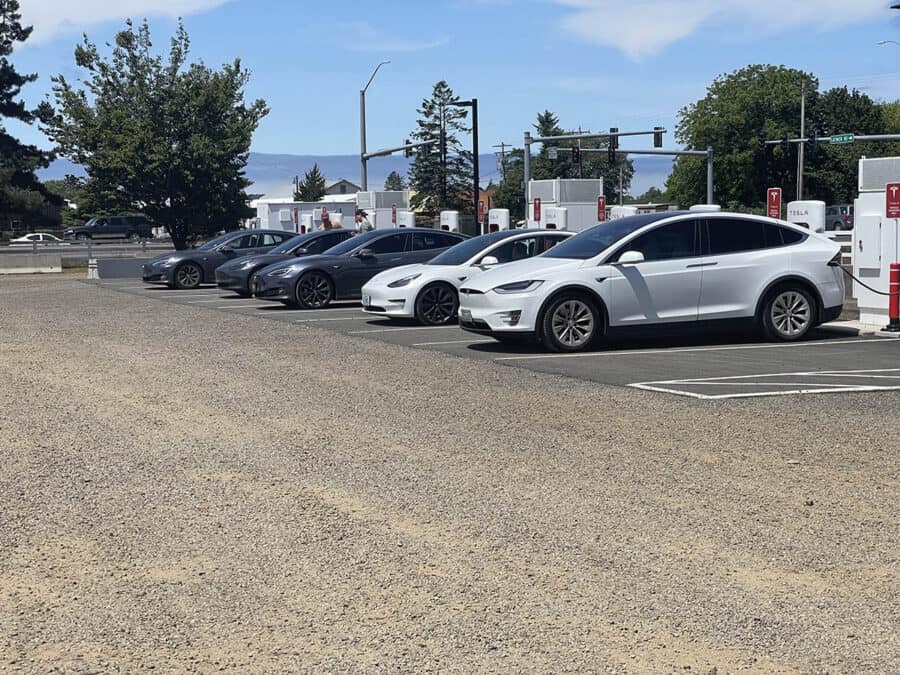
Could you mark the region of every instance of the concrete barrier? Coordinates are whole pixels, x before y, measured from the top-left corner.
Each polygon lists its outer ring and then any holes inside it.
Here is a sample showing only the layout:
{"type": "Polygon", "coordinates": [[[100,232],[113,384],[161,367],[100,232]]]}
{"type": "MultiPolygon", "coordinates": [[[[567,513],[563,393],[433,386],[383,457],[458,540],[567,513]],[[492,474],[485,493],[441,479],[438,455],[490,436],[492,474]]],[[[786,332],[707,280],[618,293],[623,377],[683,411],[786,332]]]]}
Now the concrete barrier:
{"type": "Polygon", "coordinates": [[[97,267],[100,279],[131,278],[142,278],[142,265],[151,258],[97,258],[97,267]]]}
{"type": "Polygon", "coordinates": [[[57,254],[10,254],[0,256],[0,274],[24,274],[47,273],[62,273],[61,255],[57,254]]]}

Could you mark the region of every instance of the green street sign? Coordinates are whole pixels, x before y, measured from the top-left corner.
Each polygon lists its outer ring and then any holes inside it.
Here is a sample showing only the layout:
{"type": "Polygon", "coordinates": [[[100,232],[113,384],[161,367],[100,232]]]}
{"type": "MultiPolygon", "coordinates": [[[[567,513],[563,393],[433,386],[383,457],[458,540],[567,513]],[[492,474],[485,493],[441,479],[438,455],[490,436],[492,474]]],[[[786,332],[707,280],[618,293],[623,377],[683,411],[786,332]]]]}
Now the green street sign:
{"type": "Polygon", "coordinates": [[[854,134],[843,134],[839,135],[831,136],[829,140],[829,144],[846,144],[854,142],[854,134]]]}

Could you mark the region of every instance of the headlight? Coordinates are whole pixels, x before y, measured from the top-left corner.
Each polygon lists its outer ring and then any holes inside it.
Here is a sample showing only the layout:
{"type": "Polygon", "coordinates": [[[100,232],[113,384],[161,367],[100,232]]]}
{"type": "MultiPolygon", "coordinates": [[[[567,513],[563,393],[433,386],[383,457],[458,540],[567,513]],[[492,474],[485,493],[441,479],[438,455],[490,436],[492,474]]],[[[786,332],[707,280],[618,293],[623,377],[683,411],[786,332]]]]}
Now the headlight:
{"type": "Polygon", "coordinates": [[[171,257],[158,263],[160,266],[167,267],[171,266],[177,263],[179,259],[175,257],[171,257]]]}
{"type": "Polygon", "coordinates": [[[244,269],[248,269],[254,266],[255,262],[248,260],[241,263],[240,268],[244,269]]]}
{"type": "Polygon", "coordinates": [[[295,272],[298,268],[294,266],[287,266],[289,267],[280,268],[273,271],[267,274],[266,276],[271,277],[285,277],[295,272]]]}
{"type": "Polygon", "coordinates": [[[417,273],[402,278],[387,284],[388,288],[395,288],[402,287],[408,285],[412,281],[420,277],[422,273],[417,273]]]}
{"type": "Polygon", "coordinates": [[[493,288],[493,291],[500,294],[507,294],[529,292],[538,288],[543,282],[543,280],[526,280],[506,284],[493,288]]]}

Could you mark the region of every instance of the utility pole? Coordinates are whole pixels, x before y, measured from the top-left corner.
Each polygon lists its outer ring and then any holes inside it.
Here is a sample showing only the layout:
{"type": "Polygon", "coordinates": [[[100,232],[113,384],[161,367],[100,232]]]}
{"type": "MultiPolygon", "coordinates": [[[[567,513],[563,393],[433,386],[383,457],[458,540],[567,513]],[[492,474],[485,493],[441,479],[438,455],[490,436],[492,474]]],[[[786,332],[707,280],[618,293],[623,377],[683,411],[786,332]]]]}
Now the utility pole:
{"type": "Polygon", "coordinates": [[[623,167],[620,162],[619,171],[619,190],[618,188],[619,196],[619,206],[623,205],[623,201],[624,197],[623,192],[623,167]]]}
{"type": "Polygon", "coordinates": [[[508,145],[503,142],[492,146],[492,147],[496,148],[500,148],[500,168],[502,180],[505,182],[506,180],[506,153],[505,149],[508,145]]]}
{"type": "Polygon", "coordinates": [[[360,137],[361,149],[360,153],[361,165],[361,185],[362,191],[367,191],[367,160],[366,156],[367,152],[366,143],[366,119],[365,96],[366,91],[376,75],[378,71],[382,66],[391,63],[388,59],[378,64],[372,73],[367,83],[360,91],[360,137]]]}
{"type": "Polygon", "coordinates": [[[805,111],[806,83],[804,79],[801,88],[801,113],[800,136],[801,142],[799,143],[798,154],[797,187],[797,200],[803,200],[803,177],[805,149],[805,111]]]}

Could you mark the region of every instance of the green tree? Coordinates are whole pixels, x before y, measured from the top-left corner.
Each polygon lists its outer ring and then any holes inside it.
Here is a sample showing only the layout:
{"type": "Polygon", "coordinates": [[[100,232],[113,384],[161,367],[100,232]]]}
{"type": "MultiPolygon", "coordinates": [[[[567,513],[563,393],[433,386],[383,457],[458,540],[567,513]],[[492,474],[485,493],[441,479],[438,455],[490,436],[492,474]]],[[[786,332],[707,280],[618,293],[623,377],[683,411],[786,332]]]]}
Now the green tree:
{"type": "Polygon", "coordinates": [[[657,204],[669,201],[669,197],[667,193],[654,186],[652,186],[643,194],[627,200],[626,201],[638,204],[657,204]]]}
{"type": "Polygon", "coordinates": [[[514,222],[524,219],[526,206],[524,188],[524,168],[523,164],[524,154],[522,149],[513,149],[501,160],[502,164],[501,173],[502,179],[497,187],[493,200],[496,208],[504,208],[510,210],[510,219],[514,222]]]}
{"type": "Polygon", "coordinates": [[[37,74],[22,75],[18,72],[8,58],[12,55],[16,43],[24,42],[32,32],[32,27],[22,27],[18,0],[0,0],[0,212],[15,212],[19,215],[26,211],[25,219],[31,222],[44,222],[48,207],[58,207],[62,200],[47,192],[36,176],[35,171],[48,166],[51,156],[34,146],[23,144],[7,132],[3,120],[7,118],[31,125],[43,111],[29,109],[20,98],[21,88],[37,79],[37,74]]]}
{"type": "Polygon", "coordinates": [[[306,202],[317,202],[326,194],[326,182],[325,178],[321,173],[316,162],[313,167],[305,173],[303,181],[298,182],[293,197],[295,201],[306,202]]]}
{"type": "Polygon", "coordinates": [[[63,227],[70,227],[80,225],[95,214],[88,213],[84,210],[83,181],[69,174],[64,180],[46,180],[43,184],[46,190],[51,194],[57,196],[66,202],[70,202],[76,206],[71,206],[67,203],[63,203],[61,213],[63,227]]]}
{"type": "Polygon", "coordinates": [[[183,248],[196,238],[238,226],[241,218],[252,215],[247,205],[245,168],[253,132],[268,109],[261,99],[246,106],[243,92],[250,75],[237,59],[218,70],[187,61],[190,44],[187,33],[181,23],[170,43],[167,60],[153,54],[149,27],[145,21],[137,30],[129,20],[125,29],[116,34],[111,55],[105,58],[87,36],[75,49],[75,64],[85,71],[84,89],[73,85],[62,74],[52,79],[56,110],[45,118],[45,129],[62,154],[85,167],[84,201],[87,209],[141,211],[168,231],[176,248],[183,248]]]}
{"type": "Polygon", "coordinates": [[[409,170],[409,185],[416,192],[411,201],[413,207],[431,215],[445,209],[464,211],[471,211],[472,199],[472,154],[461,146],[459,135],[469,133],[470,129],[464,123],[468,115],[468,111],[453,104],[457,99],[449,85],[443,80],[434,85],[431,97],[424,100],[418,111],[417,129],[410,136],[418,141],[436,141],[433,145],[418,152],[409,170]],[[443,128],[446,132],[446,152],[440,148],[440,133],[443,128]]]}
{"type": "Polygon", "coordinates": [[[397,171],[391,171],[387,177],[383,188],[387,191],[397,191],[404,190],[406,186],[403,178],[397,171]]]}

